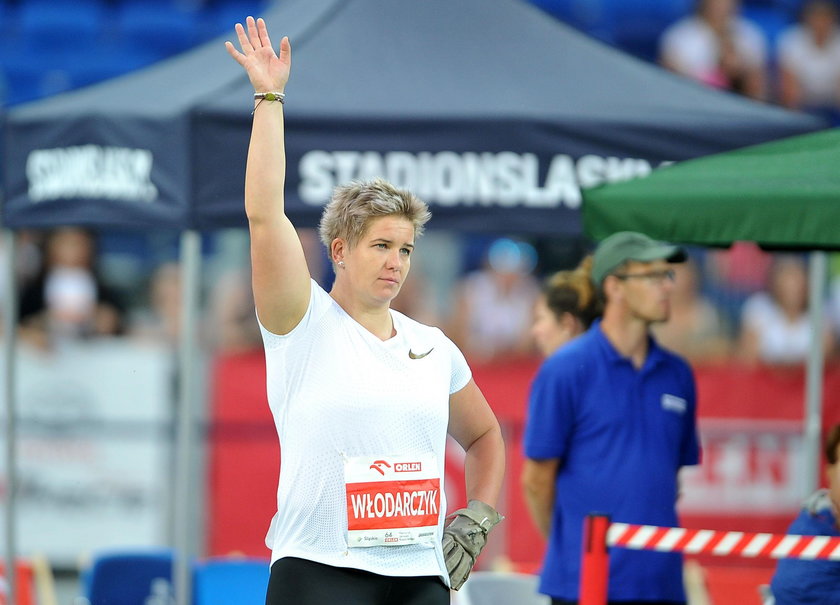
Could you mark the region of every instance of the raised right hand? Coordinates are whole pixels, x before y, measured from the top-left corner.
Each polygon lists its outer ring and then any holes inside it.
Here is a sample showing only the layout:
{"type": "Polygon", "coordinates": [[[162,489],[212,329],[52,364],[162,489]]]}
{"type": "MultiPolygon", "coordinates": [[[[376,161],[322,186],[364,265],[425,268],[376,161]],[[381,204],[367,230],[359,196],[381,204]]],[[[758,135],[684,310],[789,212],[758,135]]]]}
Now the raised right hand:
{"type": "Polygon", "coordinates": [[[279,57],[273,50],[264,20],[260,18],[255,21],[250,15],[246,20],[247,34],[243,25],[238,22],[235,26],[241,52],[229,41],[224,42],[228,52],[246,71],[255,92],[283,92],[289,77],[291,64],[291,49],[288,37],[284,36],[281,41],[279,57]]]}

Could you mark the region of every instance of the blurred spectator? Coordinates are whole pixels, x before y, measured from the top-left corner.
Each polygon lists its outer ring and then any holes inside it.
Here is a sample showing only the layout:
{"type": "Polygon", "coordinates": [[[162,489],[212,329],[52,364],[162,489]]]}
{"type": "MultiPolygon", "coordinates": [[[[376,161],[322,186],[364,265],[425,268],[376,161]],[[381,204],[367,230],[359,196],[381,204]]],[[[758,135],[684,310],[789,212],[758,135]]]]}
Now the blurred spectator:
{"type": "Polygon", "coordinates": [[[16,232],[15,245],[15,275],[20,287],[23,287],[38,276],[43,262],[43,233],[31,230],[21,230],[16,232]]]}
{"type": "Polygon", "coordinates": [[[535,304],[531,333],[540,352],[544,357],[548,357],[568,341],[586,331],[594,320],[601,312],[599,299],[590,278],[592,262],[592,258],[588,255],[575,270],[559,271],[548,278],[535,304]]]}
{"type": "MultiPolygon", "coordinates": [[[[804,362],[807,357],[812,337],[808,313],[808,292],[807,273],[803,260],[797,256],[781,255],[775,258],[769,272],[767,290],[756,293],[745,301],[742,313],[741,332],[738,345],[739,355],[744,361],[771,364],[792,364],[804,362]]],[[[833,338],[828,322],[821,339],[826,355],[831,350],[833,338]]]]}
{"type": "MultiPolygon", "coordinates": [[[[317,230],[312,228],[298,228],[296,230],[300,239],[307,265],[311,275],[319,285],[328,289],[326,285],[332,281],[331,268],[331,263],[326,262],[328,258],[324,246],[321,244],[317,230]]],[[[248,287],[250,291],[250,272],[247,280],[249,280],[248,287]]]]}
{"type": "Polygon", "coordinates": [[[785,106],[824,115],[833,121],[837,119],[840,108],[840,30],[838,26],[838,9],[830,0],[809,0],[802,8],[801,22],[783,33],[779,40],[780,100],[785,106]]]}
{"type": "Polygon", "coordinates": [[[454,313],[448,333],[469,359],[482,360],[526,354],[531,348],[529,332],[533,306],[539,292],[539,284],[531,272],[536,264],[536,253],[531,245],[506,238],[502,238],[493,242],[488,251],[484,268],[467,275],[457,288],[454,313]]]}
{"type": "MultiPolygon", "coordinates": [[[[41,253],[37,232],[24,230],[16,233],[14,249],[14,267],[13,272],[15,283],[15,287],[18,292],[27,284],[38,275],[41,264],[41,253]]],[[[0,263],[3,267],[3,275],[0,279],[0,302],[7,296],[5,289],[7,285],[5,276],[6,266],[8,262],[8,248],[10,240],[3,236],[0,240],[0,263]]],[[[0,334],[2,334],[3,326],[3,306],[0,306],[0,334]]]]}
{"type": "Polygon", "coordinates": [[[262,348],[262,340],[257,321],[249,268],[245,269],[229,271],[216,280],[210,294],[208,336],[214,348],[221,353],[235,353],[262,348]]]}
{"type": "Polygon", "coordinates": [[[772,255],[753,242],[735,242],[726,250],[705,250],[703,265],[704,286],[703,290],[730,326],[739,326],[741,311],[744,303],[749,296],[764,289],[767,282],[769,270],[772,263],[772,255]]]}
{"type": "Polygon", "coordinates": [[[731,353],[731,343],[725,323],[715,307],[700,291],[700,278],[697,266],[691,259],[684,263],[674,265],[675,281],[671,296],[671,313],[667,322],[654,325],[651,329],[660,344],[693,362],[722,360],[731,353]]]}
{"type": "Polygon", "coordinates": [[[46,347],[58,340],[86,337],[118,335],[123,333],[123,307],[116,294],[101,280],[96,269],[96,254],[94,237],[89,231],[75,227],[63,227],[49,233],[44,243],[44,262],[40,273],[22,288],[20,295],[19,318],[22,338],[37,346],[46,347]]]}
{"type": "Polygon", "coordinates": [[[695,15],[681,19],[663,32],[660,42],[660,61],[666,68],[714,87],[728,90],[758,99],[763,98],[765,93],[767,62],[766,42],[760,28],[738,15],[739,5],[738,0],[698,0],[695,15]]]}
{"type": "MultiPolygon", "coordinates": [[[[840,561],[816,561],[791,558],[779,560],[771,584],[771,589],[777,605],[833,604],[840,603],[840,561]]],[[[799,514],[789,527],[787,533],[799,535],[840,537],[838,526],[838,512],[840,503],[840,425],[835,425],[829,432],[823,449],[827,464],[825,470],[829,489],[819,489],[806,500],[799,514]]]]}
{"type": "Polygon", "coordinates": [[[167,343],[173,346],[177,345],[180,329],[180,320],[182,296],[181,289],[182,285],[180,265],[175,262],[168,262],[160,265],[153,274],[150,282],[148,303],[139,314],[132,319],[130,330],[132,336],[147,340],[167,343]]]}

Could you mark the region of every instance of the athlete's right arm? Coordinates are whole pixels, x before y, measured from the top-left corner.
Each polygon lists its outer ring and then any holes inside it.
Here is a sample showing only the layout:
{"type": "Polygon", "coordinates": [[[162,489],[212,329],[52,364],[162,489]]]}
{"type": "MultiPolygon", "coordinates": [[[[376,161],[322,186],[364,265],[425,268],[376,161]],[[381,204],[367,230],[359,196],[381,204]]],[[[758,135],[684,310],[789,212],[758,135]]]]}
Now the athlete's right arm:
{"type": "MultiPolygon", "coordinates": [[[[249,225],[251,246],[252,281],[257,312],[263,327],[278,334],[286,334],[297,325],[305,313],[310,297],[310,277],[300,240],[284,209],[285,158],[283,104],[278,101],[261,100],[256,103],[248,154],[245,184],[245,207],[249,225]]],[[[291,66],[291,49],[287,37],[282,38],[279,57],[273,50],[264,20],[246,19],[247,32],[240,23],[235,25],[241,53],[230,42],[226,42],[227,51],[245,69],[256,92],[284,92],[291,66]]]]}

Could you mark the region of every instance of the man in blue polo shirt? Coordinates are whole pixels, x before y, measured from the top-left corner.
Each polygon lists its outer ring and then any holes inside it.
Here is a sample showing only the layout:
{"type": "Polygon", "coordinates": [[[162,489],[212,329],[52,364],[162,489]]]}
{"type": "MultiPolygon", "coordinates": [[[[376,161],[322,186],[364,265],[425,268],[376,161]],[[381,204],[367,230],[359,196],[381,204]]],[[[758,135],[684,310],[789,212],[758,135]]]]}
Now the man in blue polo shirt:
{"type": "MultiPolygon", "coordinates": [[[[525,464],[522,479],[530,511],[549,541],[541,576],[540,591],[552,597],[554,605],[574,603],[578,600],[583,518],[593,512],[609,514],[613,522],[677,527],[678,472],[682,466],[699,463],[694,378],[686,361],[660,347],[649,334],[651,324],[668,320],[674,274],[668,263],[685,261],[683,249],[653,240],[637,232],[619,232],[604,240],[594,252],[592,277],[605,299],[603,318],[544,362],[532,385],[525,439],[525,464]]],[[[613,548],[610,553],[609,602],[627,604],[683,604],[686,600],[682,580],[681,554],[613,548]]]]}

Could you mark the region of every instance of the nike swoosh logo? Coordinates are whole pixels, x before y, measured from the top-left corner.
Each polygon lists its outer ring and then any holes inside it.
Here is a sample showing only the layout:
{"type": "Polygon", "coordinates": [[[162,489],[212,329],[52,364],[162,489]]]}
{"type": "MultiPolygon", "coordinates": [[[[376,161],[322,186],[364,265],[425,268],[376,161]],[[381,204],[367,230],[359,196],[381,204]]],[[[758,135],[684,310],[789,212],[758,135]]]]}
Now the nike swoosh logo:
{"type": "Polygon", "coordinates": [[[433,347],[428,351],[426,352],[421,354],[417,354],[415,353],[410,349],[408,353],[409,358],[414,360],[421,359],[425,357],[431,353],[434,349],[434,347],[433,347]]]}

